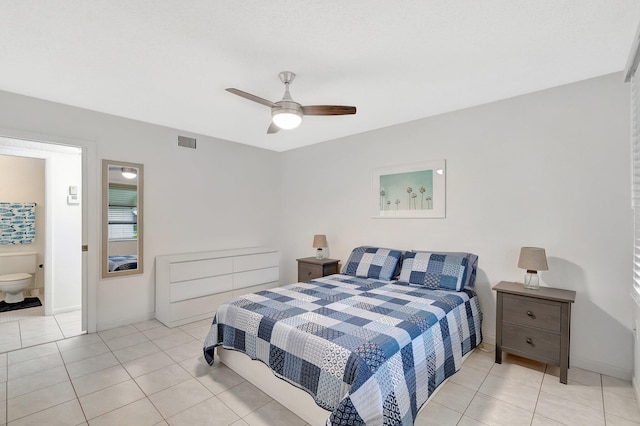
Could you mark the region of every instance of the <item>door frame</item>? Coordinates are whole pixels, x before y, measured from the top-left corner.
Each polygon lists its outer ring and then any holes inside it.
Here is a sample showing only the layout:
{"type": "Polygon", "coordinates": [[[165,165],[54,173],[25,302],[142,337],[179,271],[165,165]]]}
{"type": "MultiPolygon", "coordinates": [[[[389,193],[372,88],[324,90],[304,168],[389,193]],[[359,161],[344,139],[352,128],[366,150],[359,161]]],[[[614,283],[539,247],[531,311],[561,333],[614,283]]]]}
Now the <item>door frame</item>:
{"type": "MultiPolygon", "coordinates": [[[[9,129],[0,128],[0,138],[22,141],[26,146],[30,143],[75,147],[81,149],[82,187],[82,245],[88,247],[88,251],[82,251],[82,268],[81,274],[82,280],[82,329],[90,333],[96,332],[97,316],[97,286],[98,280],[100,212],[99,207],[100,198],[99,177],[100,168],[97,163],[97,155],[95,142],[32,133],[9,129]]],[[[50,254],[45,241],[45,264],[49,264],[50,254]]],[[[42,152],[47,151],[34,148],[23,147],[22,151],[42,152]]],[[[47,213],[46,226],[48,234],[51,221],[47,213]]],[[[47,300],[47,288],[45,284],[45,305],[50,304],[47,300]]],[[[0,146],[9,147],[10,145],[0,140],[0,146]]],[[[46,176],[48,176],[48,161],[45,167],[46,176]]],[[[36,158],[44,158],[47,162],[46,155],[36,158]]],[[[45,283],[48,276],[45,272],[45,283]]],[[[15,148],[16,153],[21,148],[15,148]]],[[[81,246],[77,249],[82,250],[81,246]]]]}

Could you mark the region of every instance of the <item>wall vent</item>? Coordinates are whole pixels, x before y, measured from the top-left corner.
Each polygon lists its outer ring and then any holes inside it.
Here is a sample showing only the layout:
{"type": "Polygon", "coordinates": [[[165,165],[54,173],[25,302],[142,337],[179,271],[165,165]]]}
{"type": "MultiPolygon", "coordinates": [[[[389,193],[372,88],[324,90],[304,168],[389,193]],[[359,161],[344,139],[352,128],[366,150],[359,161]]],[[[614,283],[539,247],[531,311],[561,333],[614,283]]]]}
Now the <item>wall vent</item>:
{"type": "Polygon", "coordinates": [[[178,136],[178,146],[189,148],[196,149],[196,140],[197,139],[184,136],[178,136]]]}

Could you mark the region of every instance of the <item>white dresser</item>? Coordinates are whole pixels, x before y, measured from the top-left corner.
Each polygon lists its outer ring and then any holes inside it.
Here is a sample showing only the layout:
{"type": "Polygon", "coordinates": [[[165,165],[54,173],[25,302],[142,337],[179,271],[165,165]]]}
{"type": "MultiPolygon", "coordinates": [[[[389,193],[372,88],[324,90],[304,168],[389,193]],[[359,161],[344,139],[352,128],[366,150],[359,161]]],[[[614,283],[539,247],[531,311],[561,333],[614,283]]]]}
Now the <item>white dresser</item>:
{"type": "Polygon", "coordinates": [[[279,252],[274,249],[259,247],[156,256],[156,303],[155,310],[156,318],[168,327],[173,327],[203,319],[212,319],[218,307],[226,300],[234,296],[279,286],[279,252]]]}

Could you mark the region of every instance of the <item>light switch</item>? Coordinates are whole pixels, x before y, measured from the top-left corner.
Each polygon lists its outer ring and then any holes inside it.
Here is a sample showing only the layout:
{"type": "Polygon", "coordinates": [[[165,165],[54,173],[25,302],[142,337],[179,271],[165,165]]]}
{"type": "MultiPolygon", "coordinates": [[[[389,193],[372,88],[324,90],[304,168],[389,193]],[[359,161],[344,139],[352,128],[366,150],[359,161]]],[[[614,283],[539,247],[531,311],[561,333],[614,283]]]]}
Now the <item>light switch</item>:
{"type": "Polygon", "coordinates": [[[78,187],[76,186],[69,186],[69,195],[77,195],[78,193],[78,187]]]}

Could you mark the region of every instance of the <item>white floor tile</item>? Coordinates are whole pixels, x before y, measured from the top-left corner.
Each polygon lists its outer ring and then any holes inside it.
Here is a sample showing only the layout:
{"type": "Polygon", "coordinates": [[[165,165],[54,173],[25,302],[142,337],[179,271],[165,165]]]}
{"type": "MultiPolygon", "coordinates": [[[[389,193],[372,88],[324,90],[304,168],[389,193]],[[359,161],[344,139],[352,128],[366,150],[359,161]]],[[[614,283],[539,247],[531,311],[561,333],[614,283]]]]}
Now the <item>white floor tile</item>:
{"type": "Polygon", "coordinates": [[[635,422],[613,415],[614,414],[605,413],[605,417],[606,423],[607,426],[636,426],[640,425],[640,423],[635,422]]]}
{"type": "Polygon", "coordinates": [[[168,366],[175,362],[167,355],[163,352],[159,352],[148,356],[124,363],[123,365],[130,375],[134,378],[145,374],[168,366]]]}
{"type": "Polygon", "coordinates": [[[72,379],[72,383],[76,392],[79,397],[107,388],[126,381],[130,380],[131,378],[124,368],[120,365],[115,365],[115,366],[108,368],[72,379]]]}
{"type": "Polygon", "coordinates": [[[191,379],[192,377],[187,371],[177,364],[172,364],[164,368],[140,376],[135,378],[136,382],[146,395],[150,395],[166,389],[175,385],[191,379]]]}
{"type": "Polygon", "coordinates": [[[124,363],[150,355],[162,351],[152,342],[148,340],[122,349],[114,350],[113,353],[120,362],[124,364],[124,363]]]}
{"type": "Polygon", "coordinates": [[[209,366],[205,360],[202,354],[198,354],[200,355],[185,360],[180,362],[180,365],[184,368],[194,377],[199,377],[207,375],[213,368],[216,368],[221,365],[220,360],[216,357],[215,361],[214,366],[209,366]]]}
{"type": "Polygon", "coordinates": [[[144,394],[135,383],[132,379],[87,395],[80,397],[79,400],[86,417],[90,421],[92,419],[136,401],[144,398],[144,394]]]}
{"type": "Polygon", "coordinates": [[[53,353],[44,357],[31,359],[23,362],[18,362],[8,365],[8,380],[10,381],[25,376],[31,375],[47,369],[63,366],[62,358],[59,353],[53,353]]]}
{"type": "Polygon", "coordinates": [[[192,336],[180,330],[179,331],[170,335],[155,339],[153,341],[157,346],[164,350],[166,350],[177,346],[183,344],[184,344],[196,341],[192,336]]]}
{"type": "Polygon", "coordinates": [[[172,334],[178,333],[182,331],[179,327],[171,328],[166,327],[157,327],[146,330],[142,332],[148,339],[153,340],[171,335],[172,334]]]}
{"type": "Polygon", "coordinates": [[[124,336],[130,334],[139,332],[133,325],[128,325],[126,326],[118,327],[98,332],[98,335],[105,341],[124,336]]]}
{"type": "Polygon", "coordinates": [[[108,413],[90,420],[90,426],[103,426],[122,425],[149,426],[154,425],[163,420],[162,416],[147,398],[144,398],[124,406],[108,413]]]}
{"type": "Polygon", "coordinates": [[[154,405],[166,419],[199,403],[212,397],[213,395],[195,379],[192,378],[186,381],[152,395],[148,397],[154,405]]]}
{"type": "Polygon", "coordinates": [[[63,351],[88,345],[99,342],[103,341],[97,333],[91,333],[62,340],[55,342],[59,350],[63,351]]]}
{"type": "Polygon", "coordinates": [[[138,332],[127,334],[128,335],[118,337],[105,341],[107,346],[113,351],[114,351],[149,341],[144,334],[138,332]]]}
{"type": "Polygon", "coordinates": [[[486,379],[478,391],[484,394],[528,411],[534,412],[539,392],[538,388],[522,385],[516,381],[492,375],[488,375],[486,379]]]}
{"type": "Polygon", "coordinates": [[[47,356],[58,353],[59,351],[57,345],[54,343],[50,343],[46,344],[43,344],[36,347],[32,347],[18,350],[11,352],[7,354],[8,364],[13,364],[47,356]]]}
{"type": "Polygon", "coordinates": [[[452,382],[476,391],[479,389],[486,377],[486,373],[482,371],[463,365],[461,369],[448,380],[452,382]]]}
{"type": "Polygon", "coordinates": [[[68,364],[99,355],[101,355],[109,352],[109,349],[105,343],[101,341],[95,343],[75,348],[70,348],[66,350],[60,352],[62,356],[64,363],[68,364]]]}
{"type": "Polygon", "coordinates": [[[218,399],[235,412],[238,416],[243,417],[273,400],[271,397],[260,390],[252,384],[245,381],[236,386],[218,394],[217,395],[218,399]]]}
{"type": "Polygon", "coordinates": [[[456,426],[461,418],[462,414],[437,403],[433,402],[428,404],[424,409],[420,411],[414,423],[415,426],[456,426]]]}
{"type": "Polygon", "coordinates": [[[303,426],[307,423],[275,401],[271,401],[265,405],[243,418],[243,420],[251,426],[270,426],[274,425],[285,426],[303,426]]]}
{"type": "Polygon", "coordinates": [[[553,375],[545,374],[541,390],[550,394],[555,395],[585,406],[602,411],[604,410],[603,405],[603,397],[602,388],[580,383],[575,381],[571,378],[568,378],[568,384],[563,384],[559,382],[559,378],[553,375]]]}
{"type": "Polygon", "coordinates": [[[7,418],[8,422],[27,416],[52,407],[65,402],[74,400],[76,397],[70,382],[68,381],[50,387],[42,388],[37,391],[13,398],[7,400],[7,418]]]}
{"type": "Polygon", "coordinates": [[[477,393],[464,414],[481,422],[493,425],[516,426],[522,425],[527,426],[531,424],[533,412],[528,411],[499,400],[480,393],[477,393]]]}
{"type": "Polygon", "coordinates": [[[134,324],[134,327],[140,331],[145,331],[154,328],[161,327],[165,327],[162,323],[155,319],[150,320],[137,323],[134,324]]]}
{"type": "Polygon", "coordinates": [[[11,426],[32,426],[36,425],[59,426],[78,425],[85,422],[85,417],[77,398],[69,401],[44,410],[17,420],[11,423],[11,426]]]}
{"type": "Polygon", "coordinates": [[[607,391],[603,391],[605,410],[609,413],[622,418],[639,423],[640,423],[640,410],[637,402],[634,398],[630,398],[614,393],[607,391]]]}
{"type": "Polygon", "coordinates": [[[464,413],[466,409],[475,395],[476,391],[470,389],[452,382],[448,381],[438,392],[433,398],[433,401],[460,413],[464,413]]]}
{"type": "Polygon", "coordinates": [[[542,416],[570,426],[574,425],[577,426],[602,426],[605,424],[604,419],[604,412],[574,402],[564,398],[541,391],[538,399],[538,403],[536,407],[536,413],[542,416]]]}
{"type": "Polygon", "coordinates": [[[202,358],[203,346],[203,342],[196,340],[192,340],[192,341],[173,347],[169,349],[165,349],[165,353],[171,357],[174,361],[179,362],[192,358],[200,356],[202,358]]]}
{"type": "Polygon", "coordinates": [[[119,362],[111,352],[89,358],[69,364],[66,367],[70,377],[75,378],[111,367],[119,364],[119,362]]]}
{"type": "Polygon", "coordinates": [[[233,424],[239,420],[238,415],[215,397],[212,397],[191,407],[169,418],[167,421],[171,426],[200,426],[214,425],[225,426],[233,424]]]}
{"type": "Polygon", "coordinates": [[[224,365],[211,369],[208,374],[196,378],[215,395],[216,395],[226,390],[236,386],[245,381],[242,377],[224,365]]]}
{"type": "Polygon", "coordinates": [[[8,398],[13,398],[18,396],[36,391],[41,388],[50,386],[64,382],[69,381],[69,377],[64,366],[60,366],[44,370],[31,375],[24,376],[8,381],[7,386],[7,392],[8,398]]]}
{"type": "Polygon", "coordinates": [[[635,393],[631,382],[608,376],[602,374],[602,382],[603,390],[609,392],[623,396],[629,398],[635,398],[635,393]]]}

